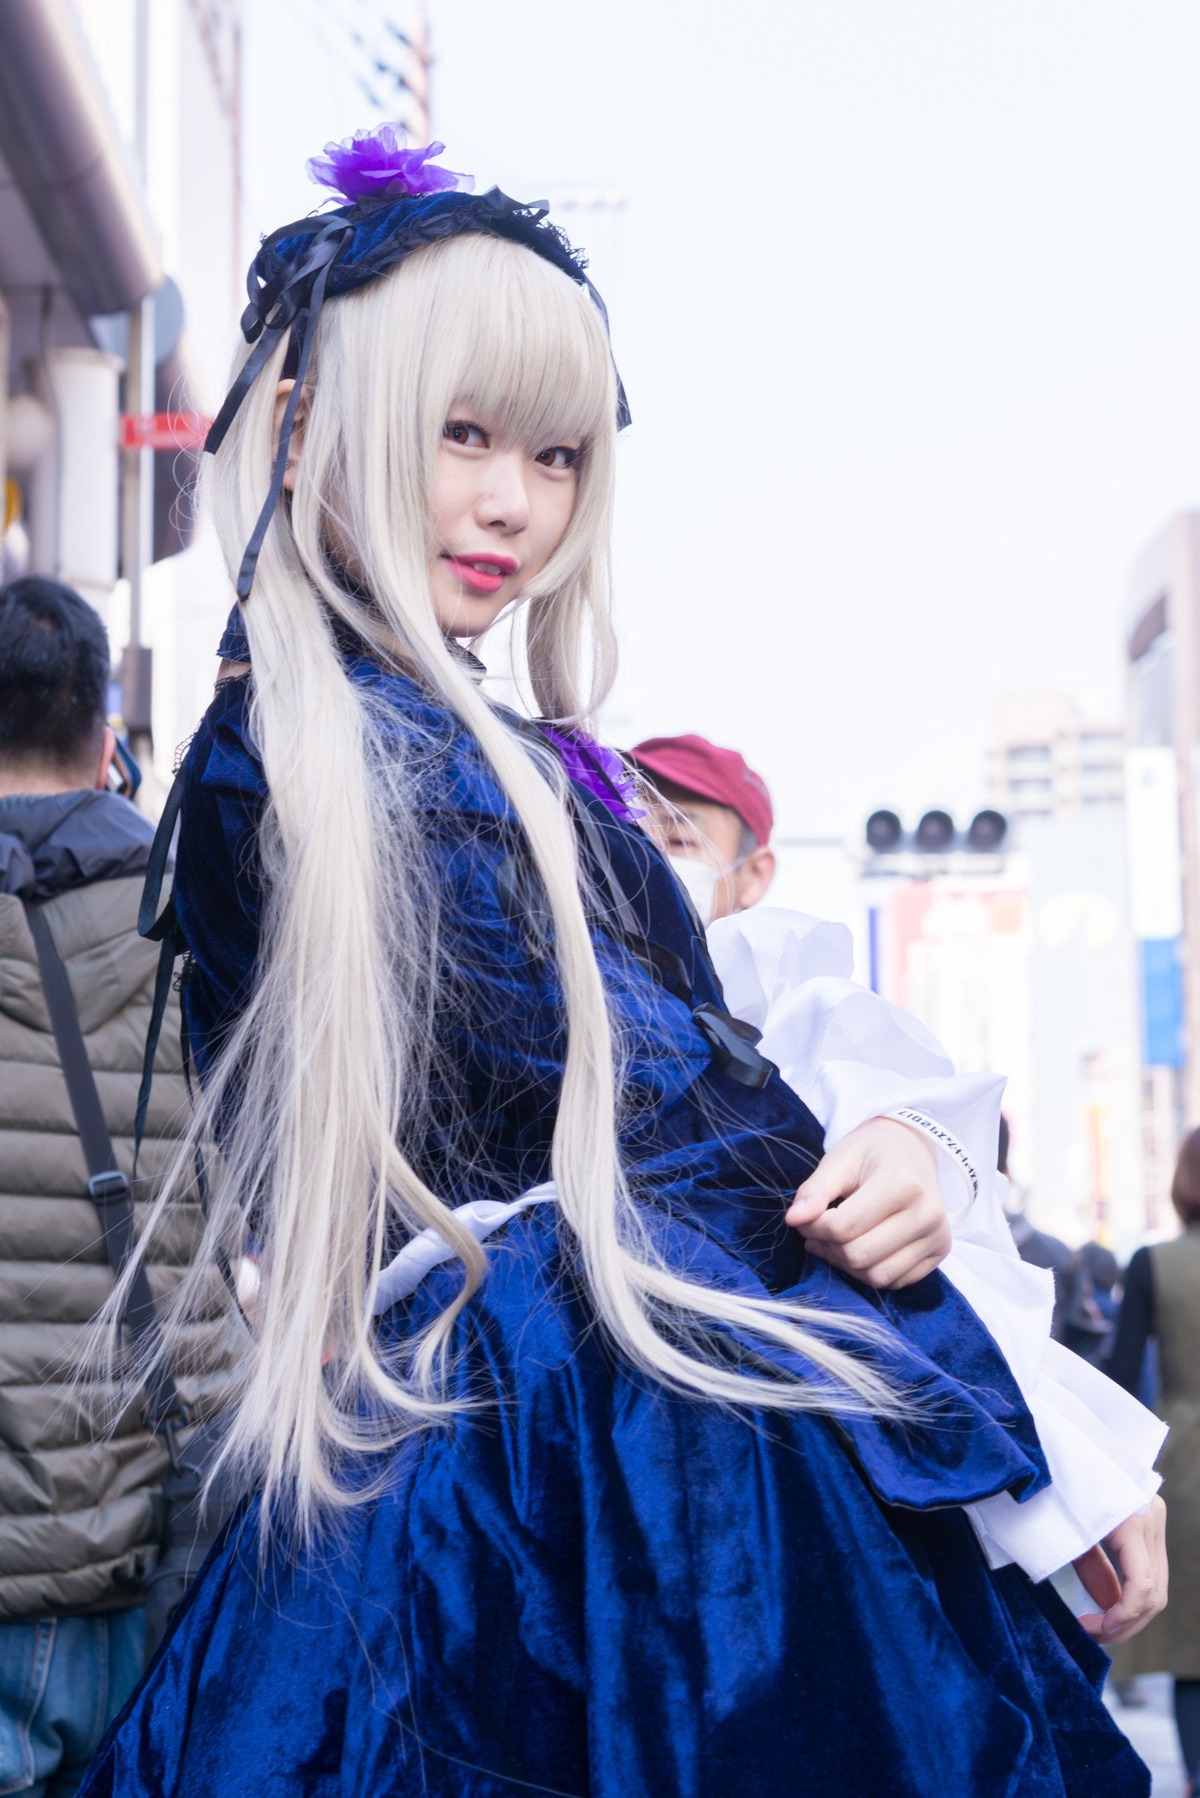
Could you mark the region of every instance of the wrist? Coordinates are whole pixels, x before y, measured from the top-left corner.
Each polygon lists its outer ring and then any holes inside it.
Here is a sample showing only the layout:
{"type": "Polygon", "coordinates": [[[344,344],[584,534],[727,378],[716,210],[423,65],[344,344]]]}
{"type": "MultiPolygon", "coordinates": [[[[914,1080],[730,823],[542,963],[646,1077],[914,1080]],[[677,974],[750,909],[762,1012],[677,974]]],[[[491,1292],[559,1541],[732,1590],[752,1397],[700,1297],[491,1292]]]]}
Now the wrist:
{"type": "Polygon", "coordinates": [[[935,1120],[914,1108],[905,1106],[887,1115],[892,1120],[905,1125],[918,1133],[955,1168],[957,1174],[966,1184],[969,1202],[978,1199],[980,1185],[978,1173],[965,1148],[953,1134],[935,1120]]]}

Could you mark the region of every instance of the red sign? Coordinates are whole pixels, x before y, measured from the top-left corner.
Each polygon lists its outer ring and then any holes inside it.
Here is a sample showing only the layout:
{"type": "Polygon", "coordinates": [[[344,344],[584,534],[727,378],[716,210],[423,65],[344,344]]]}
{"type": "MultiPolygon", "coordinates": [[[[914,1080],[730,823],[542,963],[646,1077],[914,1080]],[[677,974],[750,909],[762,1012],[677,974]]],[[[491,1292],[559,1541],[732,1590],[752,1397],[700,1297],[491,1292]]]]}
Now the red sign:
{"type": "Polygon", "coordinates": [[[122,415],[119,424],[119,447],[124,450],[148,448],[156,450],[202,450],[212,420],[193,412],[172,412],[146,415],[122,415]]]}

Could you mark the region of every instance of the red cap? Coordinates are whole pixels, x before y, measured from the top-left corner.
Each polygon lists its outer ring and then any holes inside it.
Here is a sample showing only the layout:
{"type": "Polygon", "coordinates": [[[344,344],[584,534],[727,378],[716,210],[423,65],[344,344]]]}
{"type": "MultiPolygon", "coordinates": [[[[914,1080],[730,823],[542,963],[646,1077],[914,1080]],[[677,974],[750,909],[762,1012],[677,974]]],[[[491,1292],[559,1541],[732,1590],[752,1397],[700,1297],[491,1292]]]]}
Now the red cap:
{"type": "Polygon", "coordinates": [[[699,735],[688,734],[682,736],[649,738],[631,750],[631,760],[653,780],[665,781],[704,800],[731,808],[750,830],[760,846],[768,843],[773,823],[773,810],[767,785],[736,750],[717,747],[699,735]]]}

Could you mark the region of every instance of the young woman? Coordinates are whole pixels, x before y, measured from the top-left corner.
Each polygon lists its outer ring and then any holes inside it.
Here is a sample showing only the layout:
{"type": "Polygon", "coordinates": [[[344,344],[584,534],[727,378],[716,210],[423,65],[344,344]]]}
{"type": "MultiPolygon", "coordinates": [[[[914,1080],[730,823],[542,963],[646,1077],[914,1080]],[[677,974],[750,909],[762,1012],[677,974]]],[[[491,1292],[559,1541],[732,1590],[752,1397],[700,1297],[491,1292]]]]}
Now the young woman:
{"type": "MultiPolygon", "coordinates": [[[[823,1129],[728,1010],[691,907],[637,823],[620,777],[583,732],[613,674],[606,565],[616,429],[624,407],[597,298],[560,235],[498,192],[473,196],[384,136],[330,151],[346,206],[275,233],[252,270],[247,354],[216,428],[208,498],[237,578],[245,637],[186,761],[175,898],[190,953],[183,1000],[202,1096],[192,1134],[220,1142],[208,1247],[257,1271],[240,1331],[242,1383],[226,1452],[253,1494],[190,1594],[182,1618],[91,1773],[87,1794],[596,1794],[1079,1794],[1144,1794],[1148,1777],[1098,1701],[1104,1657],[1051,1590],[990,1551],[965,1511],[1052,1490],[1038,1431],[995,1341],[935,1266],[949,1242],[929,1117],[864,1117],[823,1161],[823,1129]],[[492,705],[464,648],[519,600],[538,726],[492,705]]],[[[1160,1604],[1155,1506],[1115,1541],[1129,1580],[1089,1564],[1097,1632],[1124,1635],[1160,1604]]],[[[201,1270],[183,1296],[164,1349],[177,1359],[214,1285],[201,1270]]]]}

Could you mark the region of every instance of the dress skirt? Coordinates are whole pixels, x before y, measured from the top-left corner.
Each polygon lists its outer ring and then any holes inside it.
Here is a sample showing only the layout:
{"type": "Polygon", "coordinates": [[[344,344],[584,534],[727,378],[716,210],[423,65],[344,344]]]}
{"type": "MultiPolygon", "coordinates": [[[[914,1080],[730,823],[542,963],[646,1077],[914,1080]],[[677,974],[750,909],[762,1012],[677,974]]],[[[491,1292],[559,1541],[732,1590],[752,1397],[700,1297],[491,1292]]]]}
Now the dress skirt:
{"type": "MultiPolygon", "coordinates": [[[[178,1623],[91,1769],[82,1798],[510,1798],[736,1798],[1130,1798],[1150,1792],[1149,1775],[1099,1700],[1107,1662],[1048,1585],[1033,1586],[1017,1568],[989,1571],[961,1505],[1003,1489],[1023,1498],[1046,1485],[1046,1468],[1021,1397],[989,1335],[939,1274],[900,1294],[875,1295],[810,1260],[795,1295],[876,1320],[875,1363],[916,1401],[915,1421],[738,1411],[668,1393],[623,1363],[597,1328],[549,1206],[525,1212],[490,1243],[488,1276],[456,1324],[453,1389],[484,1403],[396,1451],[371,1499],[346,1511],[304,1552],[276,1540],[263,1554],[252,1501],[211,1556],[178,1623]]],[[[749,1268],[688,1223],[662,1219],[659,1247],[698,1280],[762,1292],[749,1268]]],[[[420,1326],[449,1300],[457,1275],[445,1266],[381,1321],[383,1340],[420,1326]]],[[[769,1378],[772,1363],[815,1372],[727,1332],[723,1347],[769,1378]]]]}

